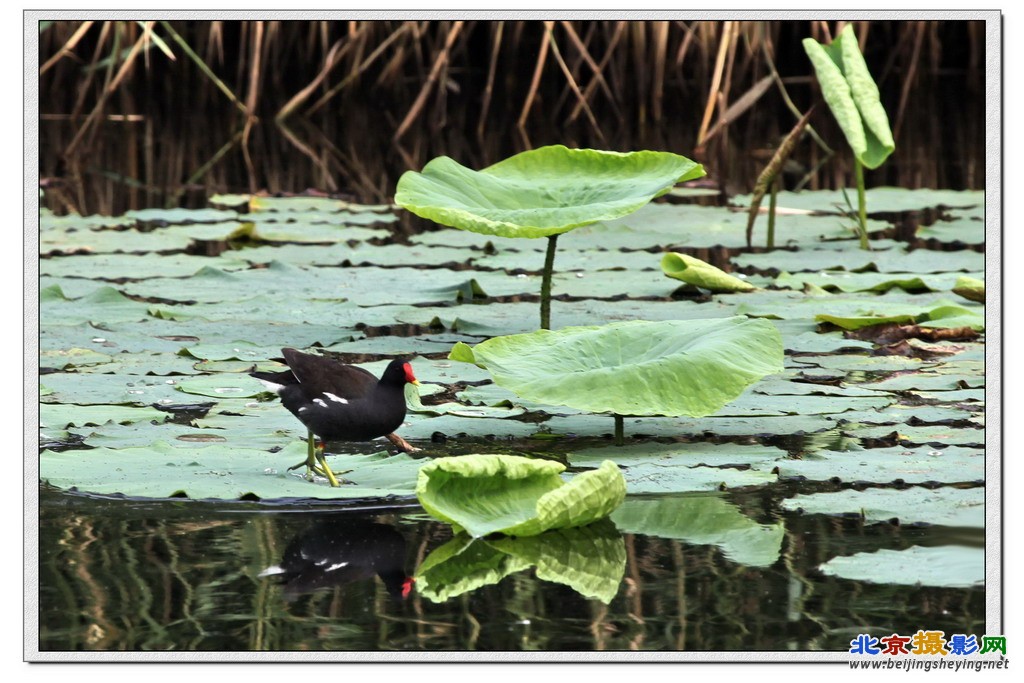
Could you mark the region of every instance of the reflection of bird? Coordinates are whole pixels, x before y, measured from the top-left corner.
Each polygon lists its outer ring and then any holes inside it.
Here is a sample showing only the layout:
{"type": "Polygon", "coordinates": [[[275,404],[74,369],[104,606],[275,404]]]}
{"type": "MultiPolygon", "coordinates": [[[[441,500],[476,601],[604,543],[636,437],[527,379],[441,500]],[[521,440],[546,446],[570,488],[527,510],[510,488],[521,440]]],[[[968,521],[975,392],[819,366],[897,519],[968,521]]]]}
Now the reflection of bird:
{"type": "Polygon", "coordinates": [[[282,351],[289,370],[282,372],[255,372],[249,373],[282,398],[283,405],[309,429],[309,449],[306,461],[292,468],[306,464],[307,478],[311,480],[313,472],[326,476],[333,487],[339,485],[322,452],[322,443],[314,444],[314,434],[322,441],[332,440],[359,441],[384,436],[405,451],[416,450],[403,439],[393,433],[403,422],[406,412],[405,383],[419,384],[408,362],[395,359],[388,365],[379,381],[374,375],[364,369],[339,363],[324,357],[302,353],[285,347],[282,351]]]}
{"type": "Polygon", "coordinates": [[[290,542],[286,548],[280,564],[269,567],[260,573],[260,577],[279,576],[287,599],[292,600],[301,595],[318,589],[338,586],[379,576],[392,598],[404,598],[409,594],[414,580],[404,571],[406,550],[404,537],[395,527],[381,523],[335,517],[317,522],[290,542]]]}

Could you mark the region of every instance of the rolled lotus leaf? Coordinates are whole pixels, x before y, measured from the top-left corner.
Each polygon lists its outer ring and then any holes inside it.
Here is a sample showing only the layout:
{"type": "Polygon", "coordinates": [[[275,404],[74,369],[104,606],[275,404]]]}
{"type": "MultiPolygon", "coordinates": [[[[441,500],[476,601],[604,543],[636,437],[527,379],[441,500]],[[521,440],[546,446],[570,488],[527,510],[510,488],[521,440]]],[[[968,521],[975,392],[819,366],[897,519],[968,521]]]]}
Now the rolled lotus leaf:
{"type": "Polygon", "coordinates": [[[985,303],[985,283],[981,280],[965,276],[959,276],[952,290],[955,294],[976,302],[985,303]]]}
{"type": "Polygon", "coordinates": [[[857,159],[867,168],[874,169],[881,165],[894,150],[895,146],[886,113],[880,101],[878,88],[868,70],[851,26],[847,25],[837,38],[829,45],[823,45],[811,38],[803,39],[803,46],[814,67],[825,100],[840,126],[857,159]]]}
{"type": "Polygon", "coordinates": [[[666,276],[679,280],[692,285],[713,291],[720,292],[751,291],[756,289],[753,285],[727,273],[714,266],[694,257],[682,253],[669,252],[664,255],[661,261],[661,267],[666,276]]]}

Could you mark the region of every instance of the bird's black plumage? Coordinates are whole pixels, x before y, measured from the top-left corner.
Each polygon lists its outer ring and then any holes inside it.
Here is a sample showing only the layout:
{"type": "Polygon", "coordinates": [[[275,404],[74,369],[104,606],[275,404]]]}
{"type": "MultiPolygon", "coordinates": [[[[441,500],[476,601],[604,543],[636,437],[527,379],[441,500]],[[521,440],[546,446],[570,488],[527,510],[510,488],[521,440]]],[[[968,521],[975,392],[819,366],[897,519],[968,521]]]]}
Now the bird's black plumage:
{"type": "Polygon", "coordinates": [[[290,348],[283,348],[282,353],[289,370],[277,373],[253,372],[252,376],[262,381],[280,396],[284,406],[291,412],[314,434],[326,441],[333,440],[360,441],[390,435],[401,425],[406,415],[405,383],[417,383],[408,361],[392,360],[379,380],[371,373],[361,368],[343,364],[321,356],[306,354],[290,348]]]}

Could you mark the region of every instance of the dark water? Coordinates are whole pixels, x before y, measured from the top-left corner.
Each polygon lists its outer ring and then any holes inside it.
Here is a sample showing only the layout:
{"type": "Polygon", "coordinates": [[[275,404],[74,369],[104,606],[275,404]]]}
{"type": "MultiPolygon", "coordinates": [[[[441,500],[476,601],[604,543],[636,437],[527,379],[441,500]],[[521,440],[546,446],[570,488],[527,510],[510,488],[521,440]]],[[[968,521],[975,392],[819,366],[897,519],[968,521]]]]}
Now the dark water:
{"type": "Polygon", "coordinates": [[[276,508],[254,504],[213,505],[199,501],[145,502],[94,499],[45,489],[40,493],[39,548],[39,647],[41,651],[531,651],[766,651],[845,650],[859,632],[913,633],[922,628],[965,633],[984,633],[984,589],[948,589],[873,584],[824,576],[815,567],[836,555],[915,545],[982,545],[983,531],[935,527],[864,526],[860,521],[780,512],[771,492],[727,494],[725,500],[759,523],[784,522],[785,532],[779,557],[771,566],[753,567],[733,562],[717,547],[635,534],[622,534],[627,564],[617,593],[608,605],[536,576],[531,568],[435,605],[412,586],[403,598],[403,580],[435,549],[451,538],[450,527],[431,520],[416,505],[339,510],[337,506],[276,508]],[[274,565],[292,573],[259,576],[274,565]]]}

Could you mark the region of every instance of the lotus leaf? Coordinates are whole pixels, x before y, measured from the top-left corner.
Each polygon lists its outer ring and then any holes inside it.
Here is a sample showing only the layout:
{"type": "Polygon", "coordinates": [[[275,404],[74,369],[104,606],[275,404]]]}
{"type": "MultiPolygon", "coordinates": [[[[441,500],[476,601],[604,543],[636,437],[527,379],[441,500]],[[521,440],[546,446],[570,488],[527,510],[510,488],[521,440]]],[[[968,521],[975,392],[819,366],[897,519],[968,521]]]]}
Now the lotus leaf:
{"type": "MultiPolygon", "coordinates": [[[[638,321],[615,323],[599,327],[578,327],[493,338],[472,347],[473,362],[489,369],[495,383],[528,400],[598,412],[610,412],[623,415],[701,416],[711,414],[739,395],[749,385],[767,375],[782,371],[782,337],[769,321],[735,317],[722,319],[654,322],[638,321]]],[[[456,345],[451,358],[459,360],[467,358],[465,345],[456,345]]]]}
{"type": "Polygon", "coordinates": [[[421,504],[433,516],[478,538],[497,532],[512,536],[533,536],[548,530],[582,526],[606,517],[625,499],[626,485],[618,468],[612,461],[605,461],[598,469],[580,473],[567,483],[559,476],[566,467],[558,462],[492,454],[475,454],[464,456],[435,459],[421,468],[416,489],[421,504]]]}
{"type": "Polygon", "coordinates": [[[903,490],[870,488],[864,491],[846,490],[837,492],[797,495],[782,502],[782,508],[789,510],[833,515],[856,514],[862,516],[869,524],[897,519],[903,525],[916,523],[939,524],[948,526],[983,527],[984,519],[985,489],[981,487],[963,489],[948,487],[934,489],[911,487],[903,490]]]}
{"type": "Polygon", "coordinates": [[[670,153],[645,151],[626,153],[570,148],[554,145],[517,154],[478,172],[462,166],[449,157],[438,157],[427,164],[420,173],[408,171],[399,179],[394,202],[415,214],[441,224],[490,235],[533,238],[559,234],[590,223],[618,218],[637,210],[678,183],[705,175],[704,167],[684,157],[670,153]]]}
{"type": "Polygon", "coordinates": [[[665,254],[661,261],[661,267],[666,276],[709,290],[718,292],[749,291],[756,288],[752,284],[729,274],[697,258],[681,253],[670,252],[665,254]]]}
{"type": "Polygon", "coordinates": [[[810,38],[804,39],[803,45],[814,67],[825,99],[834,115],[854,153],[863,165],[871,170],[880,166],[895,148],[886,113],[880,102],[879,91],[868,70],[857,43],[852,26],[848,24],[830,45],[824,46],[810,38]]]}
{"type": "Polygon", "coordinates": [[[985,284],[983,280],[966,276],[962,276],[957,279],[951,291],[957,294],[972,301],[983,303],[985,302],[985,284]]]}

